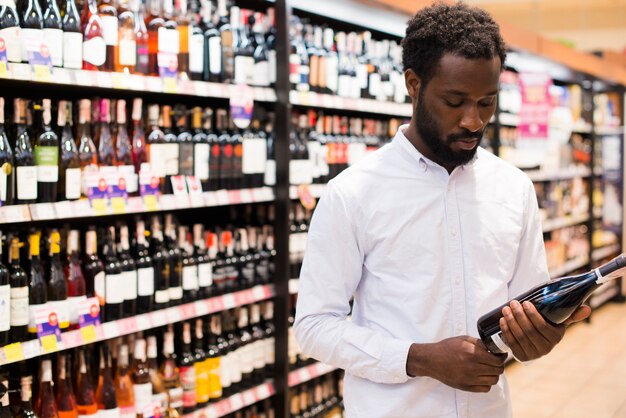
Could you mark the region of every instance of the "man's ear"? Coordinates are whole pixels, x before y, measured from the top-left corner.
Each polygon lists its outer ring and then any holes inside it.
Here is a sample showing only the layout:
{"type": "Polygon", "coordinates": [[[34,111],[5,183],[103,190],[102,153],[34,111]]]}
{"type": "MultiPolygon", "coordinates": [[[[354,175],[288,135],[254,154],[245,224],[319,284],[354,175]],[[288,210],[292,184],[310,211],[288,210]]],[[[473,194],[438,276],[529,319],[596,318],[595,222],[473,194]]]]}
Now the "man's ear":
{"type": "Polygon", "coordinates": [[[419,94],[419,92],[422,83],[420,77],[411,69],[409,69],[404,72],[405,82],[406,87],[409,95],[413,100],[416,100],[419,94]]]}

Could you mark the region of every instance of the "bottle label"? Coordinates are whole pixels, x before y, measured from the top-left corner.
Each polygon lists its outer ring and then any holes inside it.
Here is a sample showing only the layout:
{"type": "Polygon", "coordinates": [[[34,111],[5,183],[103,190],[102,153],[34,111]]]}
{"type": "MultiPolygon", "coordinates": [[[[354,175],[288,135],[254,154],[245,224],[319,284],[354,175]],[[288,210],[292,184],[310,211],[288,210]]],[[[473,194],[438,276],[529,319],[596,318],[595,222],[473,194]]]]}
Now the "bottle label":
{"type": "Polygon", "coordinates": [[[178,144],[174,143],[175,144],[163,144],[162,146],[165,153],[165,175],[179,175],[179,148],[178,144]]]}
{"type": "Polygon", "coordinates": [[[152,296],[154,293],[154,267],[149,267],[147,268],[142,268],[138,269],[137,276],[138,285],[137,292],[139,296],[152,296]]]}
{"type": "Polygon", "coordinates": [[[269,158],[266,162],[264,181],[265,185],[270,186],[274,186],[276,183],[276,161],[274,160],[269,160],[269,158]]]}
{"type": "Polygon", "coordinates": [[[65,200],[75,200],[80,198],[81,194],[81,172],[80,168],[68,168],[65,172],[65,200]]]}
{"type": "Polygon", "coordinates": [[[94,290],[95,294],[99,299],[101,305],[104,304],[105,298],[105,281],[106,275],[104,271],[97,273],[94,279],[94,290]]]}
{"type": "Polygon", "coordinates": [[[183,391],[183,407],[191,407],[195,405],[196,375],[195,367],[191,366],[192,367],[180,367],[179,370],[180,376],[180,380],[183,391]]]}
{"type": "Polygon", "coordinates": [[[208,44],[209,48],[209,69],[210,73],[216,75],[220,75],[222,70],[221,41],[221,37],[217,36],[212,36],[214,37],[209,38],[208,44]]]}
{"type": "MultiPolygon", "coordinates": [[[[2,206],[2,202],[5,202],[7,198],[7,182],[8,178],[7,175],[4,170],[0,168],[0,206],[2,206]]],[[[9,167],[10,167],[10,163],[4,163],[9,167]]]]}
{"type": "Polygon", "coordinates": [[[260,61],[254,64],[254,68],[252,72],[252,85],[257,86],[266,87],[270,85],[270,63],[267,61],[260,61]]]}
{"type": "Polygon", "coordinates": [[[149,54],[147,45],[143,44],[137,46],[137,56],[136,60],[137,62],[137,66],[136,71],[145,75],[148,71],[149,59],[149,54]]]}
{"type": "Polygon", "coordinates": [[[118,44],[118,20],[116,16],[112,16],[100,15],[102,22],[102,33],[105,44],[110,46],[114,46],[118,44]]]}
{"type": "Polygon", "coordinates": [[[119,43],[119,64],[124,66],[135,67],[137,60],[137,48],[135,40],[122,39],[119,43]]]}
{"type": "Polygon", "coordinates": [[[83,59],[85,62],[94,66],[100,66],[104,64],[106,60],[106,45],[105,40],[101,37],[94,37],[94,38],[87,40],[83,42],[83,59]]]}
{"type": "Polygon", "coordinates": [[[22,54],[21,50],[20,37],[20,27],[10,27],[8,28],[0,29],[0,38],[4,39],[6,50],[7,58],[9,62],[21,62],[22,54]]]}
{"type": "Polygon", "coordinates": [[[220,378],[221,374],[220,357],[213,358],[207,359],[208,377],[209,392],[210,398],[218,398],[222,396],[222,384],[220,378]]]}
{"type": "MultiPolygon", "coordinates": [[[[166,411],[168,407],[168,394],[165,392],[161,393],[157,393],[152,395],[152,405],[156,408],[157,408],[161,411],[166,411]]],[[[155,417],[157,416],[155,413],[155,417]]]]}
{"type": "Polygon", "coordinates": [[[502,338],[502,332],[498,332],[498,333],[492,335],[491,338],[494,344],[500,349],[502,353],[506,353],[511,351],[511,350],[502,338]]]}
{"type": "Polygon", "coordinates": [[[198,35],[192,35],[189,40],[189,68],[192,73],[202,73],[204,66],[204,38],[202,34],[198,35]]]}
{"type": "Polygon", "coordinates": [[[176,287],[171,287],[168,289],[169,299],[174,301],[182,299],[183,294],[183,290],[182,286],[178,286],[176,287]]]}
{"type": "Polygon", "coordinates": [[[219,376],[222,389],[226,389],[230,387],[232,383],[230,369],[232,361],[232,351],[224,356],[221,357],[221,366],[219,376]]]}
{"type": "Polygon", "coordinates": [[[70,323],[70,305],[68,299],[60,301],[49,301],[48,304],[50,308],[56,312],[59,324],[59,328],[64,329],[68,328],[70,323]]]}
{"type": "Polygon", "coordinates": [[[231,384],[235,385],[242,381],[242,364],[243,360],[240,356],[240,349],[238,349],[233,352],[229,353],[231,357],[229,365],[229,369],[231,384]]]}
{"type": "Polygon", "coordinates": [[[254,69],[254,60],[252,57],[237,55],[234,59],[234,84],[249,84],[248,73],[254,69]]]}
{"type": "Polygon", "coordinates": [[[22,28],[20,32],[21,46],[21,58],[22,62],[29,62],[29,52],[40,52],[41,46],[43,39],[43,31],[40,29],[26,28],[22,28]]]}
{"type": "Polygon", "coordinates": [[[183,388],[181,387],[175,387],[177,388],[173,388],[168,391],[169,395],[169,404],[170,408],[177,409],[183,407],[183,388]]]}
{"type": "Polygon", "coordinates": [[[165,304],[169,302],[170,301],[169,292],[168,290],[158,290],[154,293],[155,297],[155,303],[160,304],[165,304]]]}
{"type": "Polygon", "coordinates": [[[136,418],[137,414],[134,406],[127,406],[123,407],[120,407],[120,418],[136,418]]]}
{"type": "Polygon", "coordinates": [[[99,409],[97,415],[98,418],[121,418],[120,413],[120,409],[118,408],[113,408],[115,409],[102,410],[104,409],[99,409]]]}
{"type": "Polygon", "coordinates": [[[290,83],[295,85],[299,83],[300,79],[299,68],[301,64],[301,60],[299,54],[292,53],[289,57],[289,77],[290,83]]]}
{"type": "Polygon", "coordinates": [[[209,180],[209,168],[210,148],[209,144],[205,143],[194,144],[194,176],[200,180],[209,180]]]}
{"type": "Polygon", "coordinates": [[[47,29],[43,29],[44,36],[48,46],[52,65],[57,67],[61,67],[63,63],[63,29],[47,29]]]}
{"type": "Polygon", "coordinates": [[[166,177],[166,163],[165,165],[166,157],[166,144],[150,144],[149,149],[149,156],[150,168],[154,175],[158,177],[166,177]]]}
{"type": "Polygon", "coordinates": [[[11,326],[22,326],[29,325],[29,290],[27,286],[10,289],[10,322],[11,326]]]}
{"type": "Polygon", "coordinates": [[[325,61],[326,65],[325,72],[326,82],[326,86],[331,92],[336,93],[338,88],[338,58],[334,54],[330,56],[326,57],[325,61]]]}
{"type": "Polygon", "coordinates": [[[83,37],[81,33],[73,32],[63,32],[63,66],[66,68],[77,69],[81,69],[83,58],[82,49],[83,37]]]}
{"type": "Polygon", "coordinates": [[[125,285],[122,274],[108,274],[105,279],[106,283],[105,288],[105,300],[107,304],[116,304],[124,302],[124,289],[125,285]]]}
{"type": "Polygon", "coordinates": [[[42,182],[49,183],[58,181],[58,147],[50,146],[36,146],[34,152],[35,162],[37,166],[37,178],[38,182],[42,182]]]}
{"type": "Polygon", "coordinates": [[[253,364],[254,357],[254,353],[250,350],[254,348],[252,344],[246,344],[238,349],[239,355],[241,362],[241,374],[250,374],[254,369],[254,362],[253,364]]]}
{"type": "Polygon", "coordinates": [[[179,34],[177,30],[169,29],[161,26],[158,30],[158,52],[162,53],[179,54],[179,34]]]}
{"type": "Polygon", "coordinates": [[[133,384],[133,390],[135,403],[135,407],[136,411],[140,413],[148,408],[151,403],[152,399],[152,383],[148,383],[140,384],[133,384]]]}
{"type": "Polygon", "coordinates": [[[271,84],[275,83],[276,82],[277,72],[277,58],[276,51],[274,50],[270,50],[268,54],[269,60],[269,79],[271,84]]]}
{"type": "Polygon", "coordinates": [[[265,362],[269,365],[273,365],[275,362],[275,340],[274,336],[269,338],[265,339],[265,351],[266,357],[265,362]]]}
{"type": "Polygon", "coordinates": [[[197,266],[184,266],[182,273],[182,284],[183,290],[197,290],[199,286],[198,283],[198,271],[197,266]]]}
{"type": "Polygon", "coordinates": [[[249,139],[245,139],[243,142],[242,168],[243,174],[261,174],[265,173],[267,160],[267,141],[259,137],[249,139]]]}
{"type": "Polygon", "coordinates": [[[264,348],[265,348],[264,344],[265,344],[263,340],[258,340],[252,344],[252,348],[250,350],[250,355],[252,356],[252,360],[253,366],[255,370],[260,370],[264,368],[266,364],[266,358],[264,348]]]}
{"type": "Polygon", "coordinates": [[[195,166],[194,159],[194,145],[190,143],[182,143],[178,145],[179,153],[179,165],[177,174],[188,176],[192,176],[194,171],[195,166]]]}
{"type": "Polygon", "coordinates": [[[122,272],[122,281],[124,288],[124,300],[136,300],[138,293],[138,276],[136,270],[131,270],[133,271],[122,272]]]}
{"type": "Polygon", "coordinates": [[[211,263],[203,263],[198,265],[198,279],[199,287],[203,288],[211,286],[213,283],[213,269],[211,263]]]}
{"type": "Polygon", "coordinates": [[[2,285],[0,288],[0,332],[9,331],[11,324],[10,318],[11,308],[11,290],[10,285],[2,285]]]}
{"type": "Polygon", "coordinates": [[[70,324],[74,325],[78,325],[80,316],[79,311],[79,307],[83,300],[85,300],[88,298],[84,295],[82,296],[68,297],[69,312],[69,318],[70,324]]]}
{"type": "Polygon", "coordinates": [[[33,334],[37,333],[37,311],[47,306],[47,302],[42,304],[32,304],[28,305],[28,332],[33,334]]]}
{"type": "Polygon", "coordinates": [[[357,76],[358,84],[360,89],[367,89],[368,85],[368,80],[369,76],[368,65],[366,64],[359,64],[357,67],[357,76]]]}
{"type": "Polygon", "coordinates": [[[373,73],[369,74],[369,93],[372,97],[376,97],[380,94],[381,84],[381,78],[380,74],[376,73],[373,73]]]}
{"type": "Polygon", "coordinates": [[[30,200],[37,199],[37,166],[16,167],[16,175],[17,197],[20,200],[30,200]]]}

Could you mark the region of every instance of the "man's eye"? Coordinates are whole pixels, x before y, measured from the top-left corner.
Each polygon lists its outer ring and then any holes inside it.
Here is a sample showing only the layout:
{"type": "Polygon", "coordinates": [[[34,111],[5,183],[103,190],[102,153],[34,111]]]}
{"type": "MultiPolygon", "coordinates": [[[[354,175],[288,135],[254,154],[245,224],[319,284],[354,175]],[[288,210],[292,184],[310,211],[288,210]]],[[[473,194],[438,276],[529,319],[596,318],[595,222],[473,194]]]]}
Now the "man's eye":
{"type": "Polygon", "coordinates": [[[494,104],[495,100],[495,99],[496,98],[485,101],[479,102],[480,106],[484,107],[488,107],[494,104]]]}
{"type": "Polygon", "coordinates": [[[446,105],[453,108],[457,108],[461,106],[463,103],[462,101],[458,102],[450,101],[449,100],[445,100],[446,105]]]}

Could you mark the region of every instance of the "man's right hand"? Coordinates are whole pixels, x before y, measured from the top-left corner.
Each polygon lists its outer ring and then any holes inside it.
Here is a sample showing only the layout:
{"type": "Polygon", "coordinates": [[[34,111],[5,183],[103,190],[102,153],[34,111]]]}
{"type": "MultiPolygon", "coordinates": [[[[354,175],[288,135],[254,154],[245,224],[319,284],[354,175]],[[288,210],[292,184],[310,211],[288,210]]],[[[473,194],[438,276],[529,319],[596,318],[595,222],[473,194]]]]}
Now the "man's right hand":
{"type": "Polygon", "coordinates": [[[458,336],[430,344],[413,344],[410,348],[407,363],[407,372],[411,377],[424,376],[433,378],[451,387],[465,391],[486,393],[497,383],[504,370],[505,354],[497,355],[488,352],[480,340],[469,336],[458,336]]]}

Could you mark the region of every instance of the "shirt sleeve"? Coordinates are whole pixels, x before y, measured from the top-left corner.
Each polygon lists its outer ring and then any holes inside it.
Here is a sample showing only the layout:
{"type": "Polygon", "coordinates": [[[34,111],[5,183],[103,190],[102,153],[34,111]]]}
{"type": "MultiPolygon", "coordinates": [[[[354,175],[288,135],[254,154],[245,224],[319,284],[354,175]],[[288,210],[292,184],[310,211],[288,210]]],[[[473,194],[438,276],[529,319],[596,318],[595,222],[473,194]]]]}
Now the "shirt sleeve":
{"type": "Polygon", "coordinates": [[[510,300],[527,291],[533,287],[549,280],[550,276],[548,269],[542,226],[539,211],[536,194],[533,186],[529,179],[526,191],[525,212],[525,216],[519,249],[517,254],[514,272],[508,287],[510,300]]]}
{"type": "Polygon", "coordinates": [[[408,380],[406,372],[406,363],[411,341],[392,338],[356,324],[349,320],[350,307],[349,302],[361,279],[364,259],[363,242],[359,240],[356,224],[357,213],[350,210],[345,197],[341,194],[338,186],[332,180],[317,206],[310,225],[306,252],[300,277],[294,332],[302,351],[308,356],[328,364],[344,369],[349,373],[379,383],[402,383],[408,380]]]}

